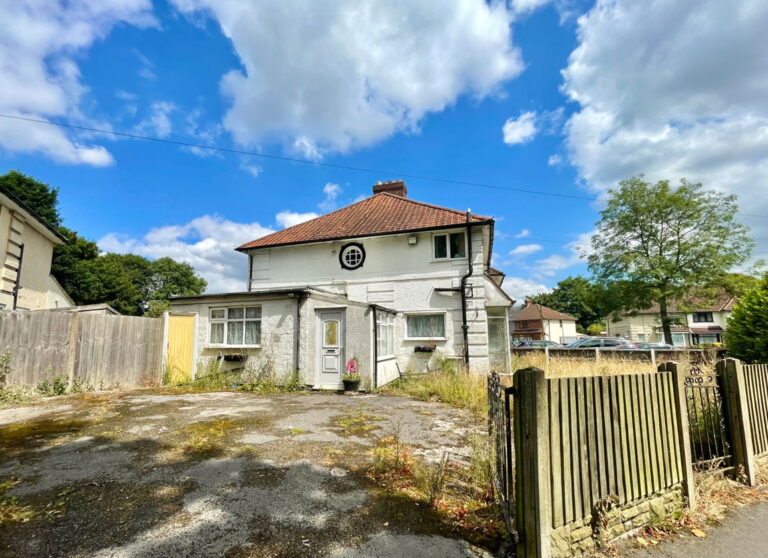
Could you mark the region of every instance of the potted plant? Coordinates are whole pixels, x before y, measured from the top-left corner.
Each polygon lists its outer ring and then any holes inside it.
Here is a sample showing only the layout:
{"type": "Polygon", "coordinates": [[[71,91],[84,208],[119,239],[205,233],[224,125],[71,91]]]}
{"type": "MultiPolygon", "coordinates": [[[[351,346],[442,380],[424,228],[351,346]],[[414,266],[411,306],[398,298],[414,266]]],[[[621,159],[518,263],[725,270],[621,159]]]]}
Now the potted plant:
{"type": "Polygon", "coordinates": [[[346,363],[345,371],[342,375],[342,379],[345,391],[358,391],[360,382],[359,369],[357,359],[353,357],[346,363]]]}

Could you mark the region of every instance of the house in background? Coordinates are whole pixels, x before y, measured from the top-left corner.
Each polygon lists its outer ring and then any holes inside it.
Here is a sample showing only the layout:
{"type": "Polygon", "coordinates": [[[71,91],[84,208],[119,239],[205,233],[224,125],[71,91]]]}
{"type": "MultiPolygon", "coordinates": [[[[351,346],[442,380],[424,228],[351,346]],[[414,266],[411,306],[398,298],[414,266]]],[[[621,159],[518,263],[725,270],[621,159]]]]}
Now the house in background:
{"type": "Polygon", "coordinates": [[[507,368],[509,350],[508,309],[513,303],[501,288],[503,274],[489,267],[493,243],[494,219],[411,200],[402,180],[375,184],[371,197],[327,214],[241,245],[237,250],[248,256],[248,289],[243,292],[172,298],[167,347],[169,366],[183,367],[182,373],[192,373],[213,360],[230,367],[244,366],[241,361],[248,356],[249,366],[274,366],[282,376],[299,370],[306,383],[318,388],[339,388],[346,362],[356,359],[365,387],[382,386],[407,370],[422,371],[446,358],[477,372],[507,368]]]}
{"type": "Polygon", "coordinates": [[[540,304],[534,303],[529,300],[525,300],[524,305],[519,308],[513,308],[510,312],[510,328],[512,341],[547,340],[563,344],[576,340],[579,336],[576,330],[576,317],[555,310],[540,304]]]}
{"type": "Polygon", "coordinates": [[[31,209],[9,191],[0,186],[0,309],[37,310],[73,306],[73,301],[50,273],[54,245],[66,244],[65,238],[31,209]]]}
{"type": "MultiPolygon", "coordinates": [[[[687,347],[700,344],[713,343],[722,343],[728,320],[736,300],[733,296],[721,291],[714,301],[700,300],[692,301],[683,307],[678,304],[670,304],[669,311],[676,323],[671,327],[673,344],[678,347],[687,347]]],[[[625,314],[618,318],[610,316],[607,320],[607,331],[609,336],[621,336],[636,342],[664,342],[664,338],[659,315],[659,308],[656,304],[647,309],[625,314]]]]}

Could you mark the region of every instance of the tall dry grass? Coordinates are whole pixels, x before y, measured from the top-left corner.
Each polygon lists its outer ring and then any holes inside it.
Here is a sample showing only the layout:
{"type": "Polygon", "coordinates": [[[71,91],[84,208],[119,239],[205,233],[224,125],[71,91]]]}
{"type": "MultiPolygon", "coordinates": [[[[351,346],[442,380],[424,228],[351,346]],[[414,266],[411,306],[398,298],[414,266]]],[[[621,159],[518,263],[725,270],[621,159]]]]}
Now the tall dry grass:
{"type": "Polygon", "coordinates": [[[485,416],[487,412],[487,387],[485,375],[462,372],[443,371],[417,374],[410,374],[403,378],[379,388],[380,392],[411,397],[425,401],[439,401],[455,407],[466,409],[479,416],[485,416]]]}
{"type": "MultiPolygon", "coordinates": [[[[548,360],[545,353],[538,352],[513,352],[511,356],[510,369],[515,370],[532,367],[543,369],[549,377],[585,377],[648,373],[655,372],[655,368],[650,361],[645,361],[630,357],[620,351],[609,352],[605,350],[599,359],[591,358],[560,357],[550,356],[548,360]]],[[[683,370],[688,370],[694,366],[687,354],[682,353],[675,359],[683,370]]],[[[714,361],[700,364],[699,367],[705,374],[714,373],[714,361]]],[[[657,366],[661,364],[664,360],[658,359],[657,366]]]]}

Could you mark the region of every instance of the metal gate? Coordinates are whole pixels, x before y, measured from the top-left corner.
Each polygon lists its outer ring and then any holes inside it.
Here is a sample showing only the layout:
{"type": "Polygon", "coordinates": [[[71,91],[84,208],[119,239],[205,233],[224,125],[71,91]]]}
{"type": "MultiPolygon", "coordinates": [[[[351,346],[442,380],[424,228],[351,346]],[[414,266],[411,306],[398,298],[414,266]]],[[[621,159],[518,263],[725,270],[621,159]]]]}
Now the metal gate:
{"type": "Polygon", "coordinates": [[[513,429],[513,422],[511,398],[515,388],[503,385],[498,373],[492,372],[488,377],[488,390],[489,414],[488,418],[489,434],[494,453],[494,487],[497,499],[502,509],[506,525],[509,532],[514,535],[515,487],[513,429]]]}
{"type": "Polygon", "coordinates": [[[730,439],[725,423],[721,393],[721,388],[716,374],[706,373],[699,366],[693,365],[686,376],[685,381],[685,388],[693,465],[694,469],[701,471],[730,468],[732,464],[732,455],[730,439]]]}

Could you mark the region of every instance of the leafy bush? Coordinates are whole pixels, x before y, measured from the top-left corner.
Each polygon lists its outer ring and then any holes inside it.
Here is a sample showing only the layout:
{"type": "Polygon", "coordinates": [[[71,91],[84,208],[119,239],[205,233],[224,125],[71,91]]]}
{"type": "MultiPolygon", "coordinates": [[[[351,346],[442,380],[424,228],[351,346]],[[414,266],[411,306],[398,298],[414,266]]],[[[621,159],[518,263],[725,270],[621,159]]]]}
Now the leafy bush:
{"type": "Polygon", "coordinates": [[[755,289],[747,292],[734,307],[728,325],[725,335],[726,346],[733,356],[749,363],[759,362],[764,363],[768,362],[768,273],[766,273],[755,289]]]}

